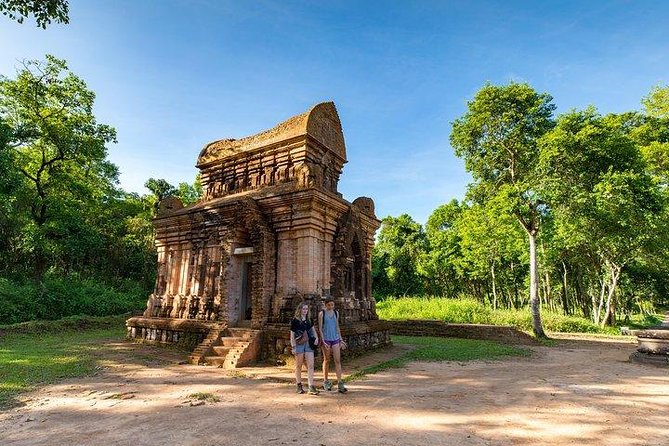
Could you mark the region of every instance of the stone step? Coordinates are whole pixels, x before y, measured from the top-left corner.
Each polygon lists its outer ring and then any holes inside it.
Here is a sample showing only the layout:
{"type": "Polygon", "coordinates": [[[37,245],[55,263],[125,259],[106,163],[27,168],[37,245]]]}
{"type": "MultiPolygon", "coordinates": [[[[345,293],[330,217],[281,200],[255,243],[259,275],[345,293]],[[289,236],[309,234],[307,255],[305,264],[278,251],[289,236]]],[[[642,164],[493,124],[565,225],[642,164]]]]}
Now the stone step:
{"type": "Polygon", "coordinates": [[[231,348],[232,347],[228,346],[222,345],[224,346],[214,346],[213,349],[214,353],[218,356],[225,356],[230,352],[231,348]]]}
{"type": "Polygon", "coordinates": [[[232,359],[227,357],[215,356],[208,356],[204,358],[207,365],[219,367],[227,369],[235,369],[237,364],[237,359],[232,359]]]}
{"type": "Polygon", "coordinates": [[[205,358],[205,363],[209,365],[218,366],[223,366],[224,368],[226,360],[228,361],[225,356],[208,356],[206,357],[205,358]]]}
{"type": "Polygon", "coordinates": [[[247,351],[252,344],[257,341],[260,331],[247,328],[235,327],[218,331],[215,337],[208,336],[207,342],[202,343],[191,356],[191,362],[195,363],[194,359],[199,358],[198,362],[227,369],[234,369],[240,364],[247,364],[249,361],[247,351]],[[209,356],[203,356],[208,352],[209,356]]]}
{"type": "Polygon", "coordinates": [[[243,338],[239,337],[232,337],[222,336],[221,338],[220,336],[220,341],[221,345],[226,346],[233,346],[237,343],[243,340],[243,338]]]}
{"type": "Polygon", "coordinates": [[[257,336],[259,332],[258,330],[254,330],[243,328],[238,328],[234,327],[232,328],[228,328],[227,330],[232,337],[240,337],[244,339],[252,339],[257,336]]]}

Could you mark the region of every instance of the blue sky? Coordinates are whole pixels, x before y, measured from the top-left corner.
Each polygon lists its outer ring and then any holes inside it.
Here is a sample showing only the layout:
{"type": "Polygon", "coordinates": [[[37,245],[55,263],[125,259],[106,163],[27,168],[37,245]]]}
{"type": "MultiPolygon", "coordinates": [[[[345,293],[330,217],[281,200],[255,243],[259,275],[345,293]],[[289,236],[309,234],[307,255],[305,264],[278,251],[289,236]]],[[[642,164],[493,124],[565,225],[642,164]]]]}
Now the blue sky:
{"type": "Polygon", "coordinates": [[[669,84],[669,2],[659,1],[340,1],[70,0],[70,24],[38,29],[31,21],[21,25],[0,16],[0,73],[12,77],[22,59],[42,59],[48,53],[67,60],[71,69],[97,93],[96,117],[118,129],[118,144],[110,146],[110,159],[120,167],[122,188],[146,194],[143,184],[149,177],[164,178],[174,184],[195,179],[195,160],[204,143],[227,137],[243,137],[271,127],[321,101],[335,100],[343,126],[349,162],[345,166],[338,189],[351,201],[360,195],[374,198],[378,216],[408,214],[423,223],[436,207],[454,198],[462,199],[470,177],[448,144],[451,122],[465,112],[466,103],[485,82],[523,81],[554,96],[559,112],[594,104],[602,113],[640,109],[640,100],[656,84],[669,84]]]}

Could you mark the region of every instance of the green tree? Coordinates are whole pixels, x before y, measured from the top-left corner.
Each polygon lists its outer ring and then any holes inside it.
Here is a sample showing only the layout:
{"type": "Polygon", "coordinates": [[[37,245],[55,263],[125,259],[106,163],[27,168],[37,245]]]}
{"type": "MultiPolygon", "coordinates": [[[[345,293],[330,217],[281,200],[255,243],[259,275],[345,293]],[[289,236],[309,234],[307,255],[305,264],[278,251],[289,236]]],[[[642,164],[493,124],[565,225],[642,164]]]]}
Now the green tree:
{"type": "Polygon", "coordinates": [[[637,143],[647,163],[649,171],[666,189],[669,185],[669,86],[662,87],[656,86],[643,101],[645,111],[644,115],[633,115],[635,125],[631,131],[631,136],[637,143]]]}
{"type": "Polygon", "coordinates": [[[424,287],[418,271],[418,264],[420,257],[426,251],[426,239],[422,226],[405,213],[396,218],[389,216],[383,219],[377,242],[374,248],[372,257],[373,267],[373,280],[376,292],[385,295],[411,295],[423,293],[424,287]]]}
{"type": "Polygon", "coordinates": [[[21,214],[16,212],[16,208],[23,207],[19,199],[24,195],[21,190],[25,187],[24,179],[15,167],[15,154],[10,146],[10,142],[13,138],[11,128],[0,117],[0,272],[4,271],[11,265],[15,263],[13,256],[12,241],[17,238],[21,228],[23,219],[21,214]]]}
{"type": "Polygon", "coordinates": [[[152,192],[154,208],[157,209],[158,203],[165,198],[173,196],[179,198],[185,206],[195,203],[201,199],[203,192],[200,182],[200,175],[198,174],[195,179],[194,183],[192,185],[185,182],[179,183],[178,187],[175,187],[165,179],[158,179],[150,178],[146,181],[144,186],[152,192]]]}
{"type": "Polygon", "coordinates": [[[180,198],[180,199],[185,206],[198,202],[202,198],[203,192],[200,180],[200,174],[197,174],[194,182],[191,184],[184,182],[179,183],[176,189],[175,195],[180,198]]]}
{"type": "Polygon", "coordinates": [[[52,20],[58,23],[69,24],[69,8],[67,0],[0,0],[0,12],[11,19],[15,20],[19,23],[23,23],[24,19],[34,15],[37,26],[45,29],[47,25],[51,23],[52,20]]]}
{"type": "Polygon", "coordinates": [[[152,192],[158,202],[162,200],[167,197],[174,196],[176,193],[177,189],[165,179],[158,179],[150,178],[145,182],[144,186],[152,192]]]}
{"type": "Polygon", "coordinates": [[[419,261],[419,274],[430,279],[426,283],[426,290],[429,294],[455,297],[462,289],[458,275],[458,262],[461,257],[460,246],[460,236],[455,226],[463,210],[463,206],[454,199],[450,203],[440,206],[431,214],[425,226],[425,233],[428,245],[426,251],[419,261]]]}
{"type": "Polygon", "coordinates": [[[116,132],[111,126],[97,123],[92,111],[95,97],[83,81],[68,69],[65,61],[46,55],[46,61],[27,61],[14,79],[0,77],[0,118],[9,129],[10,138],[6,146],[12,153],[12,165],[23,177],[26,186],[23,195],[16,201],[28,205],[27,214],[31,224],[23,230],[24,243],[35,262],[35,277],[41,279],[46,269],[49,256],[56,255],[63,246],[62,240],[70,236],[77,237],[77,229],[72,227],[78,220],[82,229],[88,204],[116,194],[117,168],[106,159],[107,151],[106,144],[116,141],[116,132]]]}
{"type": "Polygon", "coordinates": [[[504,196],[496,195],[482,204],[476,204],[466,209],[462,214],[456,225],[460,239],[461,254],[460,275],[464,280],[473,278],[485,281],[488,286],[491,306],[496,309],[501,302],[504,306],[517,308],[521,305],[519,291],[524,288],[523,281],[519,285],[517,275],[518,271],[527,272],[527,259],[523,257],[522,248],[523,232],[508,206],[509,202],[504,196]]]}
{"type": "Polygon", "coordinates": [[[533,322],[533,331],[537,337],[545,337],[541,320],[538,293],[537,251],[536,242],[545,205],[538,193],[537,165],[539,156],[538,140],[554,126],[552,117],[555,107],[552,103],[552,97],[545,93],[539,94],[527,84],[511,83],[504,86],[485,85],[468,104],[466,114],[454,121],[450,140],[457,156],[464,158],[466,168],[474,176],[474,182],[470,187],[470,194],[482,200],[501,194],[509,198],[511,211],[526,233],[529,241],[530,301],[533,322]]]}
{"type": "Polygon", "coordinates": [[[541,162],[544,179],[543,192],[550,198],[551,210],[555,215],[561,245],[569,251],[584,253],[592,260],[594,270],[599,272],[599,291],[591,293],[593,321],[600,324],[613,323],[616,303],[615,297],[623,269],[649,247],[657,233],[656,226],[663,207],[659,191],[645,170],[645,164],[638,147],[630,136],[635,121],[632,116],[610,115],[601,117],[593,107],[582,111],[573,111],[560,116],[554,129],[541,140],[541,162]]]}
{"type": "Polygon", "coordinates": [[[649,94],[642,101],[647,115],[660,119],[669,118],[669,86],[660,86],[658,85],[653,88],[649,94]]]}

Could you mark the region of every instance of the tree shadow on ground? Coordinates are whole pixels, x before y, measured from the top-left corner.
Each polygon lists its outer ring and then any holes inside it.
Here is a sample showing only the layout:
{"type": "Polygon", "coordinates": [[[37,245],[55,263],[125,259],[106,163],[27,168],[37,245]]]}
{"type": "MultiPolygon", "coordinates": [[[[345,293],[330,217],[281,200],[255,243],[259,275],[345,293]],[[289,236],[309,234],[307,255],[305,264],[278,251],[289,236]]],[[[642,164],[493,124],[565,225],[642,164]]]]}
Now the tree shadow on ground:
{"type": "Polygon", "coordinates": [[[44,389],[29,406],[0,419],[0,434],[9,445],[52,444],[55,431],[61,444],[180,444],[203,445],[309,444],[338,445],[360,444],[471,445],[556,445],[577,444],[600,445],[656,445],[669,443],[669,434],[665,429],[669,408],[669,375],[666,370],[626,361],[634,345],[571,340],[552,347],[536,347],[531,357],[486,361],[435,363],[414,361],[403,368],[387,370],[352,382],[347,395],[324,391],[319,396],[295,395],[293,385],[227,376],[216,368],[178,365],[168,359],[173,352],[131,344],[112,347],[116,352],[103,355],[108,367],[97,376],[71,380],[44,389]],[[220,402],[191,406],[188,397],[197,391],[218,396],[220,402]],[[163,366],[146,365],[153,354],[167,354],[163,366]]]}

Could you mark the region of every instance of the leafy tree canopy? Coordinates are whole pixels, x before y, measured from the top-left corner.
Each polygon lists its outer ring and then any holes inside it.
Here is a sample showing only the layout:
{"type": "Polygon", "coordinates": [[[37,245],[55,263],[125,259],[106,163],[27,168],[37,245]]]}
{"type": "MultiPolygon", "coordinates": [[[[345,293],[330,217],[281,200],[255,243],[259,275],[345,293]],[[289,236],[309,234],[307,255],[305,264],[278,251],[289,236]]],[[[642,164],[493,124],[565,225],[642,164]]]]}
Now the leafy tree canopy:
{"type": "Polygon", "coordinates": [[[539,192],[539,177],[537,168],[539,157],[538,141],[554,126],[553,115],[555,108],[551,96],[545,93],[537,93],[529,84],[512,83],[503,86],[485,85],[468,104],[466,113],[454,122],[450,140],[456,154],[464,159],[466,168],[474,178],[474,183],[470,185],[470,196],[482,204],[497,195],[503,195],[517,220],[527,233],[529,244],[530,272],[530,299],[532,310],[534,331],[537,337],[544,337],[540,316],[537,269],[536,240],[542,216],[545,212],[545,204],[539,192]]]}
{"type": "Polygon", "coordinates": [[[52,21],[65,24],[69,23],[69,8],[67,0],[0,0],[0,12],[11,19],[15,20],[19,23],[23,23],[27,17],[34,16],[37,26],[45,29],[52,21]]]}
{"type": "Polygon", "coordinates": [[[41,277],[46,267],[47,258],[58,254],[67,245],[63,241],[86,229],[86,216],[98,213],[93,208],[118,195],[117,184],[118,170],[107,158],[107,144],[116,141],[116,131],[111,127],[97,122],[93,112],[95,94],[87,88],[85,82],[69,70],[65,61],[46,55],[46,61],[26,61],[14,80],[0,75],[0,119],[3,124],[5,169],[13,179],[12,205],[16,219],[26,218],[31,224],[25,226],[15,219],[15,227],[22,226],[22,245],[28,254],[34,257],[37,276],[41,277]]]}
{"type": "Polygon", "coordinates": [[[383,219],[376,246],[374,247],[373,256],[376,260],[376,269],[373,273],[380,286],[379,290],[384,294],[409,295],[423,292],[422,282],[418,274],[418,262],[421,255],[426,249],[426,238],[421,225],[413,220],[409,215],[403,214],[396,218],[392,217],[387,217],[383,219]]]}
{"type": "Polygon", "coordinates": [[[527,84],[511,83],[505,86],[485,85],[468,104],[468,108],[465,114],[454,122],[450,140],[457,156],[464,158],[467,170],[472,173],[476,182],[487,188],[503,184],[513,184],[530,180],[536,159],[536,140],[553,127],[552,115],[555,108],[551,96],[545,93],[539,94],[527,84]]]}
{"type": "Polygon", "coordinates": [[[650,116],[658,118],[669,118],[669,85],[667,86],[655,86],[651,91],[649,95],[644,98],[642,102],[646,109],[646,113],[650,116]]]}

